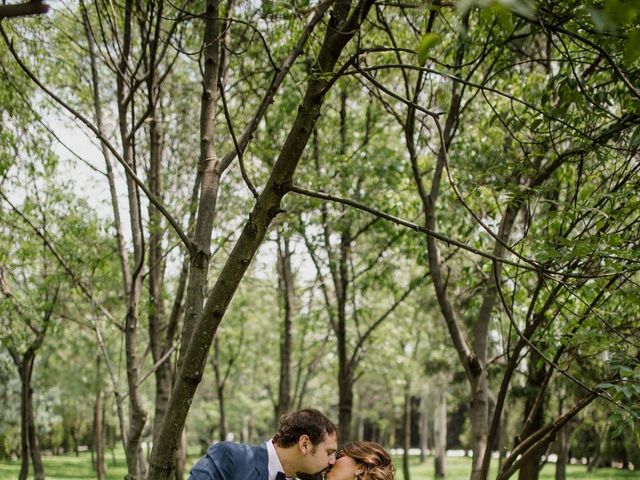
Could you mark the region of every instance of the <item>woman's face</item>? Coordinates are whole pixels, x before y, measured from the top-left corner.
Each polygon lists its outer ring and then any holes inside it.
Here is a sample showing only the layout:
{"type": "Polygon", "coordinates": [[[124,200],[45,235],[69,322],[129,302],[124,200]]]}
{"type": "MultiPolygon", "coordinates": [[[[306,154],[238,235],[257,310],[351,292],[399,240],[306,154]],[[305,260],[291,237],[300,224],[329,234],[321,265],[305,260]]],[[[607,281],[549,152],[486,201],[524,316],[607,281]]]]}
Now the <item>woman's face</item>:
{"type": "Polygon", "coordinates": [[[326,480],[354,480],[356,473],[358,470],[358,464],[350,456],[343,455],[338,457],[335,463],[326,475],[326,480]]]}

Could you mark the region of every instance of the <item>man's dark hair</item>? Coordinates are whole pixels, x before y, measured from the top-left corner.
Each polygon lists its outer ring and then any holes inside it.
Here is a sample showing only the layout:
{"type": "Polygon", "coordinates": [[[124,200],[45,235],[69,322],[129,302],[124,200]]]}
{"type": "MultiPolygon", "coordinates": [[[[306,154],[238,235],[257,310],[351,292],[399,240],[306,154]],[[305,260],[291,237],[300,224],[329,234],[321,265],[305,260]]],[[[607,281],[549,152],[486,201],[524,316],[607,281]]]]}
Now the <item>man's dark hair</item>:
{"type": "Polygon", "coordinates": [[[302,435],[307,435],[314,446],[323,441],[325,435],[331,435],[336,434],[336,426],[323,413],[316,409],[303,409],[292,413],[281,415],[278,431],[273,438],[274,443],[283,448],[287,448],[296,444],[302,435]]]}

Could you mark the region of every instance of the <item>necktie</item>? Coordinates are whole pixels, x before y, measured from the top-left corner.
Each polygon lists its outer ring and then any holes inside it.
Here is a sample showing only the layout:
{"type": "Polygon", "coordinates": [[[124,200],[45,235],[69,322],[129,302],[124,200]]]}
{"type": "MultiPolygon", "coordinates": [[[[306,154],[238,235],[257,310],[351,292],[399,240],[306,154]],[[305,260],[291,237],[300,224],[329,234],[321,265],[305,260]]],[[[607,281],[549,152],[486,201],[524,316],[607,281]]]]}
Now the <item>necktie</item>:
{"type": "Polygon", "coordinates": [[[286,474],[285,476],[284,472],[278,471],[280,472],[277,472],[275,480],[286,480],[286,474]]]}

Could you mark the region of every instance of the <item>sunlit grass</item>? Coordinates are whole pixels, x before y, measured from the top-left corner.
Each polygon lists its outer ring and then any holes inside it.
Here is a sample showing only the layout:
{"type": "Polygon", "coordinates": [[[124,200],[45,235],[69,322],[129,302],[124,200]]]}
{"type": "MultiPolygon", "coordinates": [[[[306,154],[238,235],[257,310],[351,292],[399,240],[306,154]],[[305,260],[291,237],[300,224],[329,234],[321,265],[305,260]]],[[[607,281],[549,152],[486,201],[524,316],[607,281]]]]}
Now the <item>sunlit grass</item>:
{"type": "MultiPolygon", "coordinates": [[[[90,453],[84,452],[77,457],[75,455],[43,456],[46,480],[91,480],[97,478],[92,467],[90,453]]],[[[587,472],[586,466],[580,465],[568,465],[567,470],[567,480],[614,480],[640,478],[638,472],[620,470],[608,468],[587,472]]],[[[107,451],[106,458],[107,480],[120,480],[124,478],[126,471],[124,456],[121,451],[116,451],[114,455],[107,451]]],[[[447,465],[448,480],[465,480],[469,479],[470,463],[470,458],[447,458],[447,465]]],[[[417,458],[412,458],[410,465],[410,480],[434,480],[433,458],[428,458],[424,464],[420,464],[417,458]]],[[[0,480],[15,480],[18,476],[20,468],[20,461],[0,461],[0,480]]],[[[555,476],[555,464],[546,464],[542,471],[540,480],[553,480],[555,476]]],[[[394,463],[396,467],[396,480],[405,480],[403,475],[401,458],[394,458],[394,463]]],[[[192,456],[187,463],[189,466],[197,460],[199,456],[192,456]]]]}
{"type": "MultiPolygon", "coordinates": [[[[96,479],[97,477],[92,465],[90,453],[83,452],[77,458],[74,454],[55,456],[43,456],[43,461],[45,472],[45,476],[47,480],[87,480],[96,479]]],[[[116,453],[115,462],[109,453],[105,461],[108,480],[122,480],[126,474],[126,465],[122,454],[116,453]]],[[[20,471],[20,461],[2,461],[0,464],[0,480],[13,480],[17,479],[20,471]]],[[[33,469],[30,465],[29,478],[33,478],[33,469]]]]}
{"type": "MultiPolygon", "coordinates": [[[[587,473],[587,467],[583,465],[567,465],[567,480],[605,480],[636,479],[640,478],[639,472],[614,469],[610,468],[597,469],[587,473]]],[[[468,480],[471,466],[471,459],[462,457],[447,458],[447,478],[451,480],[468,480]]],[[[424,464],[420,464],[418,458],[412,458],[410,465],[410,480],[431,480],[435,478],[433,458],[428,458],[424,464]]],[[[540,480],[555,480],[555,464],[546,464],[543,468],[540,476],[540,480]]],[[[403,475],[401,458],[393,459],[396,467],[396,480],[405,480],[403,475]]],[[[490,478],[494,478],[495,466],[496,460],[493,460],[490,478]]],[[[513,479],[518,477],[514,474],[513,479]]]]}

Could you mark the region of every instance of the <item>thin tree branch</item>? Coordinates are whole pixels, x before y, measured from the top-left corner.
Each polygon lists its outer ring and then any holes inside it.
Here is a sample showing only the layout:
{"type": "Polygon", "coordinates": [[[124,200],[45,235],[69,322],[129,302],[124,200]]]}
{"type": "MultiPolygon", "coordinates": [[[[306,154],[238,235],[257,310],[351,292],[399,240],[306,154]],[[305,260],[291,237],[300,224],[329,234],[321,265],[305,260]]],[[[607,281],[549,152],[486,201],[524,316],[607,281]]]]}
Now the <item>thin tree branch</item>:
{"type": "Polygon", "coordinates": [[[31,0],[25,3],[9,5],[0,5],[0,19],[26,16],[44,14],[49,11],[49,6],[43,0],[31,0]]]}

